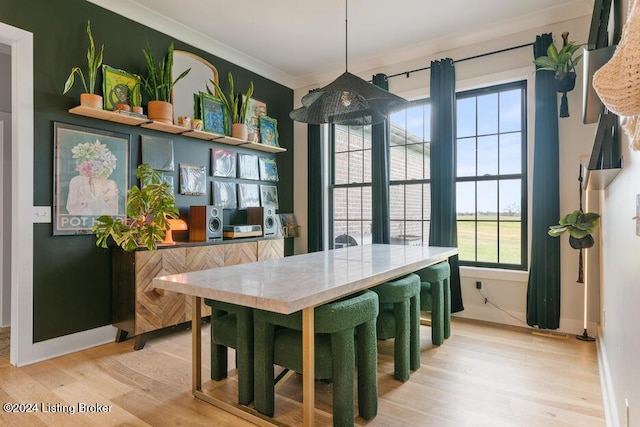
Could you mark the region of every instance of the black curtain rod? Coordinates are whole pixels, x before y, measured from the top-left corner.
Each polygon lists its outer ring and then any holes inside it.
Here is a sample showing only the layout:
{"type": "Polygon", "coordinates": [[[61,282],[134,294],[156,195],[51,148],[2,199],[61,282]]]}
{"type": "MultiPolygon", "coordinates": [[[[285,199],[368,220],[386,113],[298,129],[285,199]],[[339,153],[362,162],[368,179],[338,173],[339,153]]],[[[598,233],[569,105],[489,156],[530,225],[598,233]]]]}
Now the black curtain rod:
{"type": "MultiPolygon", "coordinates": [[[[474,59],[476,59],[496,54],[518,49],[531,46],[535,43],[528,43],[520,45],[489,52],[473,56],[454,61],[454,63],[462,62],[474,59]]],[[[395,74],[387,76],[387,79],[395,77],[404,75],[408,78],[410,74],[417,72],[428,70],[430,69],[430,66],[425,67],[413,70],[395,74]]]]}

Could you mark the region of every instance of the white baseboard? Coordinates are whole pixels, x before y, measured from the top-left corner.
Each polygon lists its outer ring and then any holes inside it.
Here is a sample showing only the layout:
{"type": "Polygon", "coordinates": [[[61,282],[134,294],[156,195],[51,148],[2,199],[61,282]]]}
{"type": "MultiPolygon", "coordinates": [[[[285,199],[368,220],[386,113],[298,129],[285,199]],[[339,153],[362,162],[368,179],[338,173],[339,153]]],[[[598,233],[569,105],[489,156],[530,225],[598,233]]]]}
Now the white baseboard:
{"type": "Polygon", "coordinates": [[[117,329],[110,325],[94,329],[64,336],[32,344],[29,349],[29,353],[23,355],[18,366],[23,366],[60,356],[72,353],[103,344],[114,342],[117,329]]]}
{"type": "MultiPolygon", "coordinates": [[[[502,311],[489,304],[485,304],[480,306],[465,304],[465,310],[453,314],[454,316],[471,319],[523,327],[531,328],[526,322],[526,313],[522,312],[508,311],[502,311]]],[[[574,319],[560,318],[560,327],[554,331],[577,335],[582,335],[584,329],[582,320],[574,319]]],[[[598,325],[594,322],[588,322],[588,332],[592,337],[594,332],[598,332],[598,325]]]]}
{"type": "MultiPolygon", "coordinates": [[[[616,427],[621,425],[617,407],[615,403],[616,402],[607,355],[606,344],[600,337],[597,341],[598,361],[599,374],[601,385],[601,390],[603,398],[603,403],[606,426],[616,427]]],[[[598,336],[602,337],[601,329],[598,326],[598,336]]]]}

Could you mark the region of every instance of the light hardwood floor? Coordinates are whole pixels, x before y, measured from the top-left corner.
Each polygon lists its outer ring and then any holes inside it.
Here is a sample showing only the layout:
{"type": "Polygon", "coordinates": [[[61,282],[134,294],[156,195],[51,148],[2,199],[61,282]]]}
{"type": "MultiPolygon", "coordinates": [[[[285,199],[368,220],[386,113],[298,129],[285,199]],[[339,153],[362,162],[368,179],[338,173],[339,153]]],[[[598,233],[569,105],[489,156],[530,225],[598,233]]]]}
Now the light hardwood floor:
{"type": "MultiPolygon", "coordinates": [[[[571,338],[563,339],[536,336],[522,329],[456,319],[452,328],[454,335],[440,347],[431,346],[430,327],[422,326],[422,365],[405,384],[393,380],[393,340],[379,341],[379,414],[371,421],[356,419],[356,425],[382,426],[605,426],[595,345],[571,338]]],[[[9,366],[7,358],[0,359],[0,402],[37,403],[38,413],[0,413],[0,425],[7,426],[228,426],[245,426],[250,424],[191,396],[190,331],[182,331],[151,339],[142,351],[133,351],[133,342],[114,343],[20,368],[9,366]],[[78,403],[108,405],[110,413],[78,413],[78,403]],[[74,414],[52,412],[56,404],[74,407],[74,414]]],[[[276,405],[276,420],[298,426],[301,415],[301,376],[295,375],[278,390],[276,405]]],[[[317,423],[331,426],[331,384],[316,382],[317,423]]],[[[206,388],[233,401],[235,396],[235,369],[227,381],[205,383],[206,388]]],[[[203,361],[209,358],[208,329],[207,325],[203,329],[203,361]]],[[[209,378],[208,363],[204,363],[203,378],[209,378]]]]}

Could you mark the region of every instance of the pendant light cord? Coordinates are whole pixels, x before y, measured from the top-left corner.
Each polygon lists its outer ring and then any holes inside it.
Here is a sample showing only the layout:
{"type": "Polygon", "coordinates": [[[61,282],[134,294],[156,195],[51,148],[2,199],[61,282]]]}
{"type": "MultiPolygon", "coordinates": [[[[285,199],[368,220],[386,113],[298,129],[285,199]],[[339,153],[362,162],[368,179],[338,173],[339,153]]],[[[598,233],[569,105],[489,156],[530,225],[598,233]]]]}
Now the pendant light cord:
{"type": "Polygon", "coordinates": [[[348,71],[348,0],[345,0],[345,71],[348,71]]]}

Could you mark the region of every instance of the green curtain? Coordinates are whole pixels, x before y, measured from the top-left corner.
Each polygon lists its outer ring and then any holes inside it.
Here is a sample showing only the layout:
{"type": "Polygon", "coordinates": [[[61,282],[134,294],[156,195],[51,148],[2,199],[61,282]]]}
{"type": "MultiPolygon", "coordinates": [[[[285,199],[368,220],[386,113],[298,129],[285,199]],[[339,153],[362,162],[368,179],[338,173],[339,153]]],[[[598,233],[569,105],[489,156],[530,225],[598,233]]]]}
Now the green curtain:
{"type": "MultiPolygon", "coordinates": [[[[455,149],[456,139],[455,132],[456,128],[455,69],[452,59],[448,58],[440,61],[432,61],[430,68],[431,130],[430,164],[431,172],[431,215],[429,239],[429,245],[434,246],[457,247],[456,200],[456,186],[455,149]]],[[[449,259],[451,270],[450,284],[451,288],[451,309],[453,313],[464,310],[462,299],[458,255],[449,259]]]]}
{"type": "Polygon", "coordinates": [[[323,151],[320,125],[308,125],[308,252],[323,251],[323,210],[324,205],[323,192],[323,151]]]}
{"type": "MultiPolygon", "coordinates": [[[[388,119],[383,122],[378,124],[372,125],[371,133],[372,151],[371,155],[372,161],[371,167],[372,189],[372,243],[390,243],[389,200],[389,141],[390,140],[388,119]]],[[[373,84],[383,89],[388,90],[388,83],[387,76],[383,74],[377,74],[373,76],[373,84]]]]}
{"type": "MultiPolygon", "coordinates": [[[[549,226],[558,222],[559,216],[559,144],[557,98],[553,71],[537,71],[535,78],[535,127],[533,181],[531,261],[527,293],[527,323],[531,326],[537,326],[544,329],[555,329],[559,328],[560,312],[560,239],[550,237],[547,233],[549,226]]],[[[534,45],[534,58],[545,55],[548,47],[553,41],[551,33],[537,36],[534,45]]]]}

